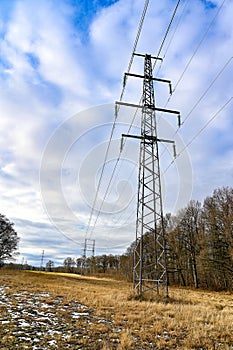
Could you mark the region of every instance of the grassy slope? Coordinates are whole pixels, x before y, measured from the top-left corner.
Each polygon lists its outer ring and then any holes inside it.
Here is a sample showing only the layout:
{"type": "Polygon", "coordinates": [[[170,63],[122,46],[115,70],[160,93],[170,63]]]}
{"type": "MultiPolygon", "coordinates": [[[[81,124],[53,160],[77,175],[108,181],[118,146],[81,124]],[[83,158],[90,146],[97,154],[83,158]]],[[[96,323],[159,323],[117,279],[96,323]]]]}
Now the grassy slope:
{"type": "MultiPolygon", "coordinates": [[[[114,329],[100,329],[104,324],[96,324],[89,328],[89,334],[95,336],[96,332],[108,334],[101,346],[102,349],[208,349],[233,349],[233,301],[232,294],[175,288],[170,288],[170,302],[157,301],[137,301],[131,298],[131,285],[124,282],[116,281],[111,279],[97,278],[64,274],[43,273],[20,271],[8,271],[0,270],[0,284],[10,287],[7,293],[26,290],[31,293],[40,292],[49,292],[53,297],[62,296],[65,304],[75,300],[87,306],[99,316],[113,321],[114,329]],[[109,339],[118,337],[118,344],[113,346],[109,339]],[[121,330],[116,335],[115,329],[121,330]]],[[[76,348],[85,349],[94,348],[93,344],[88,348],[88,341],[85,346],[76,348]]]]}

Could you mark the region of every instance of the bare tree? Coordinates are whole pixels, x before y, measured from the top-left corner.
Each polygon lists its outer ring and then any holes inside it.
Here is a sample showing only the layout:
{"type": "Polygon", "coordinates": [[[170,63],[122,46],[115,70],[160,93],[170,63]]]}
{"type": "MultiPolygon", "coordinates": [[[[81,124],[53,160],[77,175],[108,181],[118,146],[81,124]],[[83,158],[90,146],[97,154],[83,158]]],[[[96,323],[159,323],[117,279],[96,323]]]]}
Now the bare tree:
{"type": "Polygon", "coordinates": [[[75,264],[75,259],[70,257],[68,257],[64,260],[64,264],[63,262],[65,269],[66,267],[67,272],[73,272],[75,264]]]}
{"type": "Polygon", "coordinates": [[[207,282],[208,286],[217,289],[228,289],[232,287],[233,257],[232,251],[233,237],[233,188],[223,187],[223,188],[215,190],[213,196],[205,198],[203,211],[204,235],[206,249],[206,253],[204,258],[206,271],[208,275],[208,280],[207,282]]]}
{"type": "Polygon", "coordinates": [[[184,216],[180,224],[183,231],[183,238],[186,249],[187,254],[187,265],[189,268],[195,287],[198,288],[199,286],[198,276],[197,259],[198,255],[200,251],[199,240],[199,232],[201,212],[201,206],[200,202],[192,200],[189,203],[184,216]]]}
{"type": "Polygon", "coordinates": [[[51,260],[49,260],[46,264],[46,270],[51,272],[54,266],[54,262],[51,260]]]}
{"type": "Polygon", "coordinates": [[[233,189],[228,187],[215,190],[212,196],[205,198],[203,208],[199,202],[191,201],[177,216],[171,217],[167,217],[167,252],[168,270],[171,283],[177,283],[185,286],[194,285],[197,289],[199,285],[216,290],[232,288],[233,254],[233,189]]]}

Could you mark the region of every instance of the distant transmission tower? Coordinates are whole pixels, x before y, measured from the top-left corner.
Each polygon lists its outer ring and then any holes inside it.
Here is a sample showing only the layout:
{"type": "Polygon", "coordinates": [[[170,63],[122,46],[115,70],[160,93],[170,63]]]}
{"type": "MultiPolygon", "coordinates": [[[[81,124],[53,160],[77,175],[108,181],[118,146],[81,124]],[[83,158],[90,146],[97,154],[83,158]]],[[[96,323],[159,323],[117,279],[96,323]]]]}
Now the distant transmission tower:
{"type": "Polygon", "coordinates": [[[123,134],[122,137],[131,137],[140,139],[140,152],[139,165],[138,188],[137,216],[136,227],[136,238],[134,252],[134,268],[133,272],[134,282],[134,288],[141,297],[144,292],[151,290],[155,290],[159,293],[160,286],[165,286],[165,293],[168,298],[168,281],[166,259],[166,248],[162,198],[158,142],[165,142],[172,143],[175,151],[175,145],[174,141],[161,139],[157,138],[157,130],[156,111],[177,114],[179,127],[180,125],[180,112],[161,108],[155,107],[155,99],[153,81],[164,82],[169,84],[170,93],[172,94],[171,81],[157,78],[153,78],[152,59],[161,60],[160,58],[149,55],[134,54],[138,56],[144,57],[144,75],[126,73],[124,82],[126,79],[126,75],[143,79],[143,86],[142,105],[138,105],[116,101],[116,105],[124,105],[138,108],[142,108],[141,131],[141,135],[129,135],[123,134]]]}
{"type": "Polygon", "coordinates": [[[44,254],[44,250],[42,250],[41,258],[40,269],[41,270],[43,270],[44,254]]]}
{"type": "Polygon", "coordinates": [[[94,268],[94,264],[95,246],[95,240],[89,239],[85,239],[84,246],[83,257],[82,268],[82,272],[83,274],[84,270],[87,266],[87,252],[91,252],[91,264],[90,269],[92,273],[94,268]]]}

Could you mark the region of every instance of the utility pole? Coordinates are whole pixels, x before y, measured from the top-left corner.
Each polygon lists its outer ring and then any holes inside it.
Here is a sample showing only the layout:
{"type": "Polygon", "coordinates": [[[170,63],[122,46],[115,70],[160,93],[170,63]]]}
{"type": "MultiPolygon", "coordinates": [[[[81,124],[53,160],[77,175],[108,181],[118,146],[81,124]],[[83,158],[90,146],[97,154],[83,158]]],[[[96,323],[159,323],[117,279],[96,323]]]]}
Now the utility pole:
{"type": "Polygon", "coordinates": [[[86,266],[87,252],[91,252],[91,272],[93,272],[94,268],[94,264],[95,246],[95,240],[89,239],[85,239],[84,246],[83,256],[82,269],[82,275],[86,266]]]}
{"type": "Polygon", "coordinates": [[[133,281],[134,288],[140,297],[147,291],[152,290],[159,292],[161,286],[165,286],[165,294],[168,298],[168,282],[166,258],[166,246],[161,184],[159,152],[158,142],[167,142],[173,144],[175,155],[175,145],[174,141],[157,138],[157,128],[156,111],[176,114],[178,117],[178,124],[180,127],[180,112],[156,107],[153,81],[157,81],[169,84],[170,95],[172,93],[171,82],[172,81],[153,77],[152,59],[161,60],[161,58],[152,56],[147,54],[143,54],[133,54],[144,58],[144,75],[125,73],[124,84],[126,83],[127,76],[129,76],[143,79],[143,86],[142,105],[120,102],[116,102],[116,106],[121,105],[134,107],[142,109],[141,127],[141,135],[129,135],[123,134],[121,138],[128,137],[136,138],[140,140],[140,151],[139,164],[138,187],[137,214],[136,227],[136,237],[134,251],[134,258],[133,281]]]}

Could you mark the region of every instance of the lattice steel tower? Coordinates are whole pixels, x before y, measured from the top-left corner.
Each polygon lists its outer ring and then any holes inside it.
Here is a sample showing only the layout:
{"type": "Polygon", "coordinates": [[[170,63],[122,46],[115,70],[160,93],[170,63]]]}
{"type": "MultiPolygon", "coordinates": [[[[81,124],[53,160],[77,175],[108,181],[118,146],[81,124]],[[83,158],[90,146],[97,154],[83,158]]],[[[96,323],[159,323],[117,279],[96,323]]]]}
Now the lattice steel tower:
{"type": "Polygon", "coordinates": [[[82,259],[82,266],[81,271],[82,269],[82,274],[84,274],[84,271],[87,267],[87,252],[91,252],[91,255],[89,261],[89,267],[91,272],[94,272],[94,265],[95,247],[95,240],[93,239],[89,239],[85,238],[83,254],[82,259]]]}
{"type": "Polygon", "coordinates": [[[166,296],[168,296],[168,281],[166,261],[166,248],[161,185],[159,155],[158,142],[168,142],[174,145],[174,141],[161,139],[157,138],[157,130],[156,111],[178,114],[178,122],[180,126],[180,112],[155,107],[155,98],[153,80],[169,83],[170,93],[172,92],[171,86],[171,82],[168,80],[153,78],[152,59],[161,59],[147,54],[146,55],[134,54],[144,57],[144,75],[126,73],[125,77],[128,76],[143,78],[143,86],[142,105],[137,105],[120,102],[116,103],[122,105],[139,107],[142,108],[141,131],[141,135],[121,135],[124,137],[131,137],[140,139],[140,150],[139,165],[138,188],[137,217],[136,226],[136,236],[134,252],[134,268],[133,272],[134,284],[134,288],[140,296],[145,292],[149,290],[155,290],[159,293],[160,286],[164,286],[166,296]]]}

